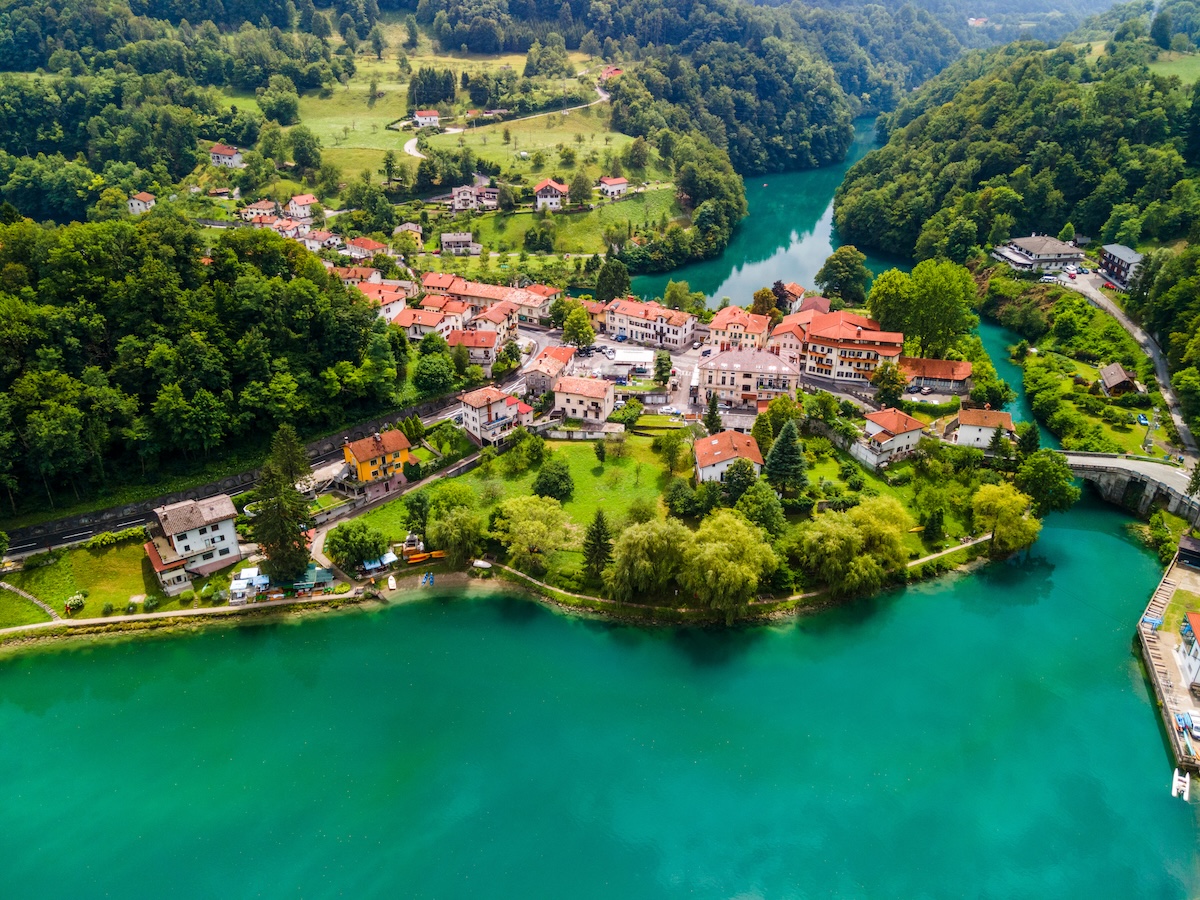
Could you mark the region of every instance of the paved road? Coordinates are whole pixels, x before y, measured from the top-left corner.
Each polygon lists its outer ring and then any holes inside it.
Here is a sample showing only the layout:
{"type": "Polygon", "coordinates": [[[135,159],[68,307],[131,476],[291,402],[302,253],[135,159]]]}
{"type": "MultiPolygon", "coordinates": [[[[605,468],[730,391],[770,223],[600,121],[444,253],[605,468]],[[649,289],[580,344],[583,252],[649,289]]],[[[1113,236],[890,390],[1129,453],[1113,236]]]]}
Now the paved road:
{"type": "Polygon", "coordinates": [[[1060,276],[1059,281],[1064,286],[1083,295],[1094,305],[1113,316],[1153,360],[1158,387],[1168,405],[1172,418],[1189,455],[1196,456],[1200,451],[1193,435],[1183,419],[1180,406],[1172,388],[1166,360],[1157,342],[1144,330],[1130,319],[1119,306],[1098,289],[1107,280],[1098,274],[1079,275],[1074,281],[1060,276]]]}

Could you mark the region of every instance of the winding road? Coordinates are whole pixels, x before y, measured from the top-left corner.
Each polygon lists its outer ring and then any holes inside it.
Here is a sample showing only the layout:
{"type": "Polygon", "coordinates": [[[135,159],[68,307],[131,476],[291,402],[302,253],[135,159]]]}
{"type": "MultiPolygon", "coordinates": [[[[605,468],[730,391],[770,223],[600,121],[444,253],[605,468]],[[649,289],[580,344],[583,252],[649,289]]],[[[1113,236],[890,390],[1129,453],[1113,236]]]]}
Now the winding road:
{"type": "Polygon", "coordinates": [[[1159,389],[1168,405],[1171,416],[1189,455],[1196,456],[1199,451],[1194,437],[1182,416],[1181,409],[1171,384],[1169,371],[1166,360],[1157,342],[1143,329],[1129,318],[1119,306],[1099,289],[1099,285],[1104,283],[1104,277],[1095,274],[1077,276],[1074,281],[1060,276],[1059,281],[1061,285],[1082,295],[1095,306],[1113,316],[1134,339],[1153,361],[1159,389]]]}

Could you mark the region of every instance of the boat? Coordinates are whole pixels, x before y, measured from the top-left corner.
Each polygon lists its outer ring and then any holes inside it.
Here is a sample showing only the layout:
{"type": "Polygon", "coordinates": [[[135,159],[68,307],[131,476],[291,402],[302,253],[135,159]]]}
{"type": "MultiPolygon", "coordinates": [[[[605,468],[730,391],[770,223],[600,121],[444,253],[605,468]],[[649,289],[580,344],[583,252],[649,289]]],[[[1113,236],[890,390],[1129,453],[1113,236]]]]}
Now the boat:
{"type": "Polygon", "coordinates": [[[1190,802],[1190,773],[1185,772],[1181,774],[1177,767],[1174,771],[1172,790],[1172,797],[1182,796],[1185,802],[1190,802]]]}
{"type": "Polygon", "coordinates": [[[410,565],[418,564],[426,561],[430,558],[431,554],[427,553],[417,553],[419,554],[414,554],[408,557],[406,561],[410,565]]]}
{"type": "Polygon", "coordinates": [[[394,576],[389,575],[387,582],[388,589],[393,591],[396,590],[396,581],[394,576]]]}

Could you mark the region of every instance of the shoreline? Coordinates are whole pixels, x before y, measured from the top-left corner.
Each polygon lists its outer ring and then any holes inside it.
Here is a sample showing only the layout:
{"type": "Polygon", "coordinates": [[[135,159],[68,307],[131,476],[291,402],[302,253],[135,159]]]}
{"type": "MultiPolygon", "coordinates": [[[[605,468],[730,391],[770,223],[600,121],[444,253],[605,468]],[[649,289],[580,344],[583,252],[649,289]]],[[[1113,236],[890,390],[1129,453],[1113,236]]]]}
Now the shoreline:
{"type": "MultiPolygon", "coordinates": [[[[396,590],[364,588],[364,594],[322,595],[318,597],[280,600],[235,607],[206,607],[96,619],[61,619],[0,629],[0,660],[32,649],[51,648],[99,640],[125,640],[141,635],[167,635],[198,632],[208,628],[302,619],[316,614],[354,611],[372,612],[450,593],[461,596],[514,592],[551,610],[581,617],[643,627],[691,626],[696,627],[753,625],[816,614],[858,597],[836,600],[823,590],[792,595],[786,598],[753,601],[727,625],[723,614],[706,608],[665,607],[615,601],[556,588],[502,564],[494,563],[491,577],[474,577],[468,572],[439,573],[433,587],[423,586],[417,572],[398,578],[396,590]]],[[[986,556],[973,557],[934,577],[884,587],[893,589],[975,570],[990,561],[986,556]]],[[[931,559],[967,549],[970,545],[963,545],[914,561],[908,566],[911,571],[931,559]]]]}

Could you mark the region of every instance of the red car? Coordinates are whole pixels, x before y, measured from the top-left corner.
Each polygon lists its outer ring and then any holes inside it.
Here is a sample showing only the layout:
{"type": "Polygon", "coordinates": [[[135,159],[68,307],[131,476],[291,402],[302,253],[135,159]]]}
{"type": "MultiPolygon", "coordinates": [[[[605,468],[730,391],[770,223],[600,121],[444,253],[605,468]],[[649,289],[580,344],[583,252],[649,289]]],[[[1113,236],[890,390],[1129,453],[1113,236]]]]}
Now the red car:
{"type": "Polygon", "coordinates": [[[1106,281],[1103,286],[1104,288],[1112,290],[1118,290],[1115,284],[1111,282],[1106,281]]]}
{"type": "Polygon", "coordinates": [[[1068,277],[1071,281],[1076,279],[1076,274],[1074,273],[1068,273],[1068,277]]]}

